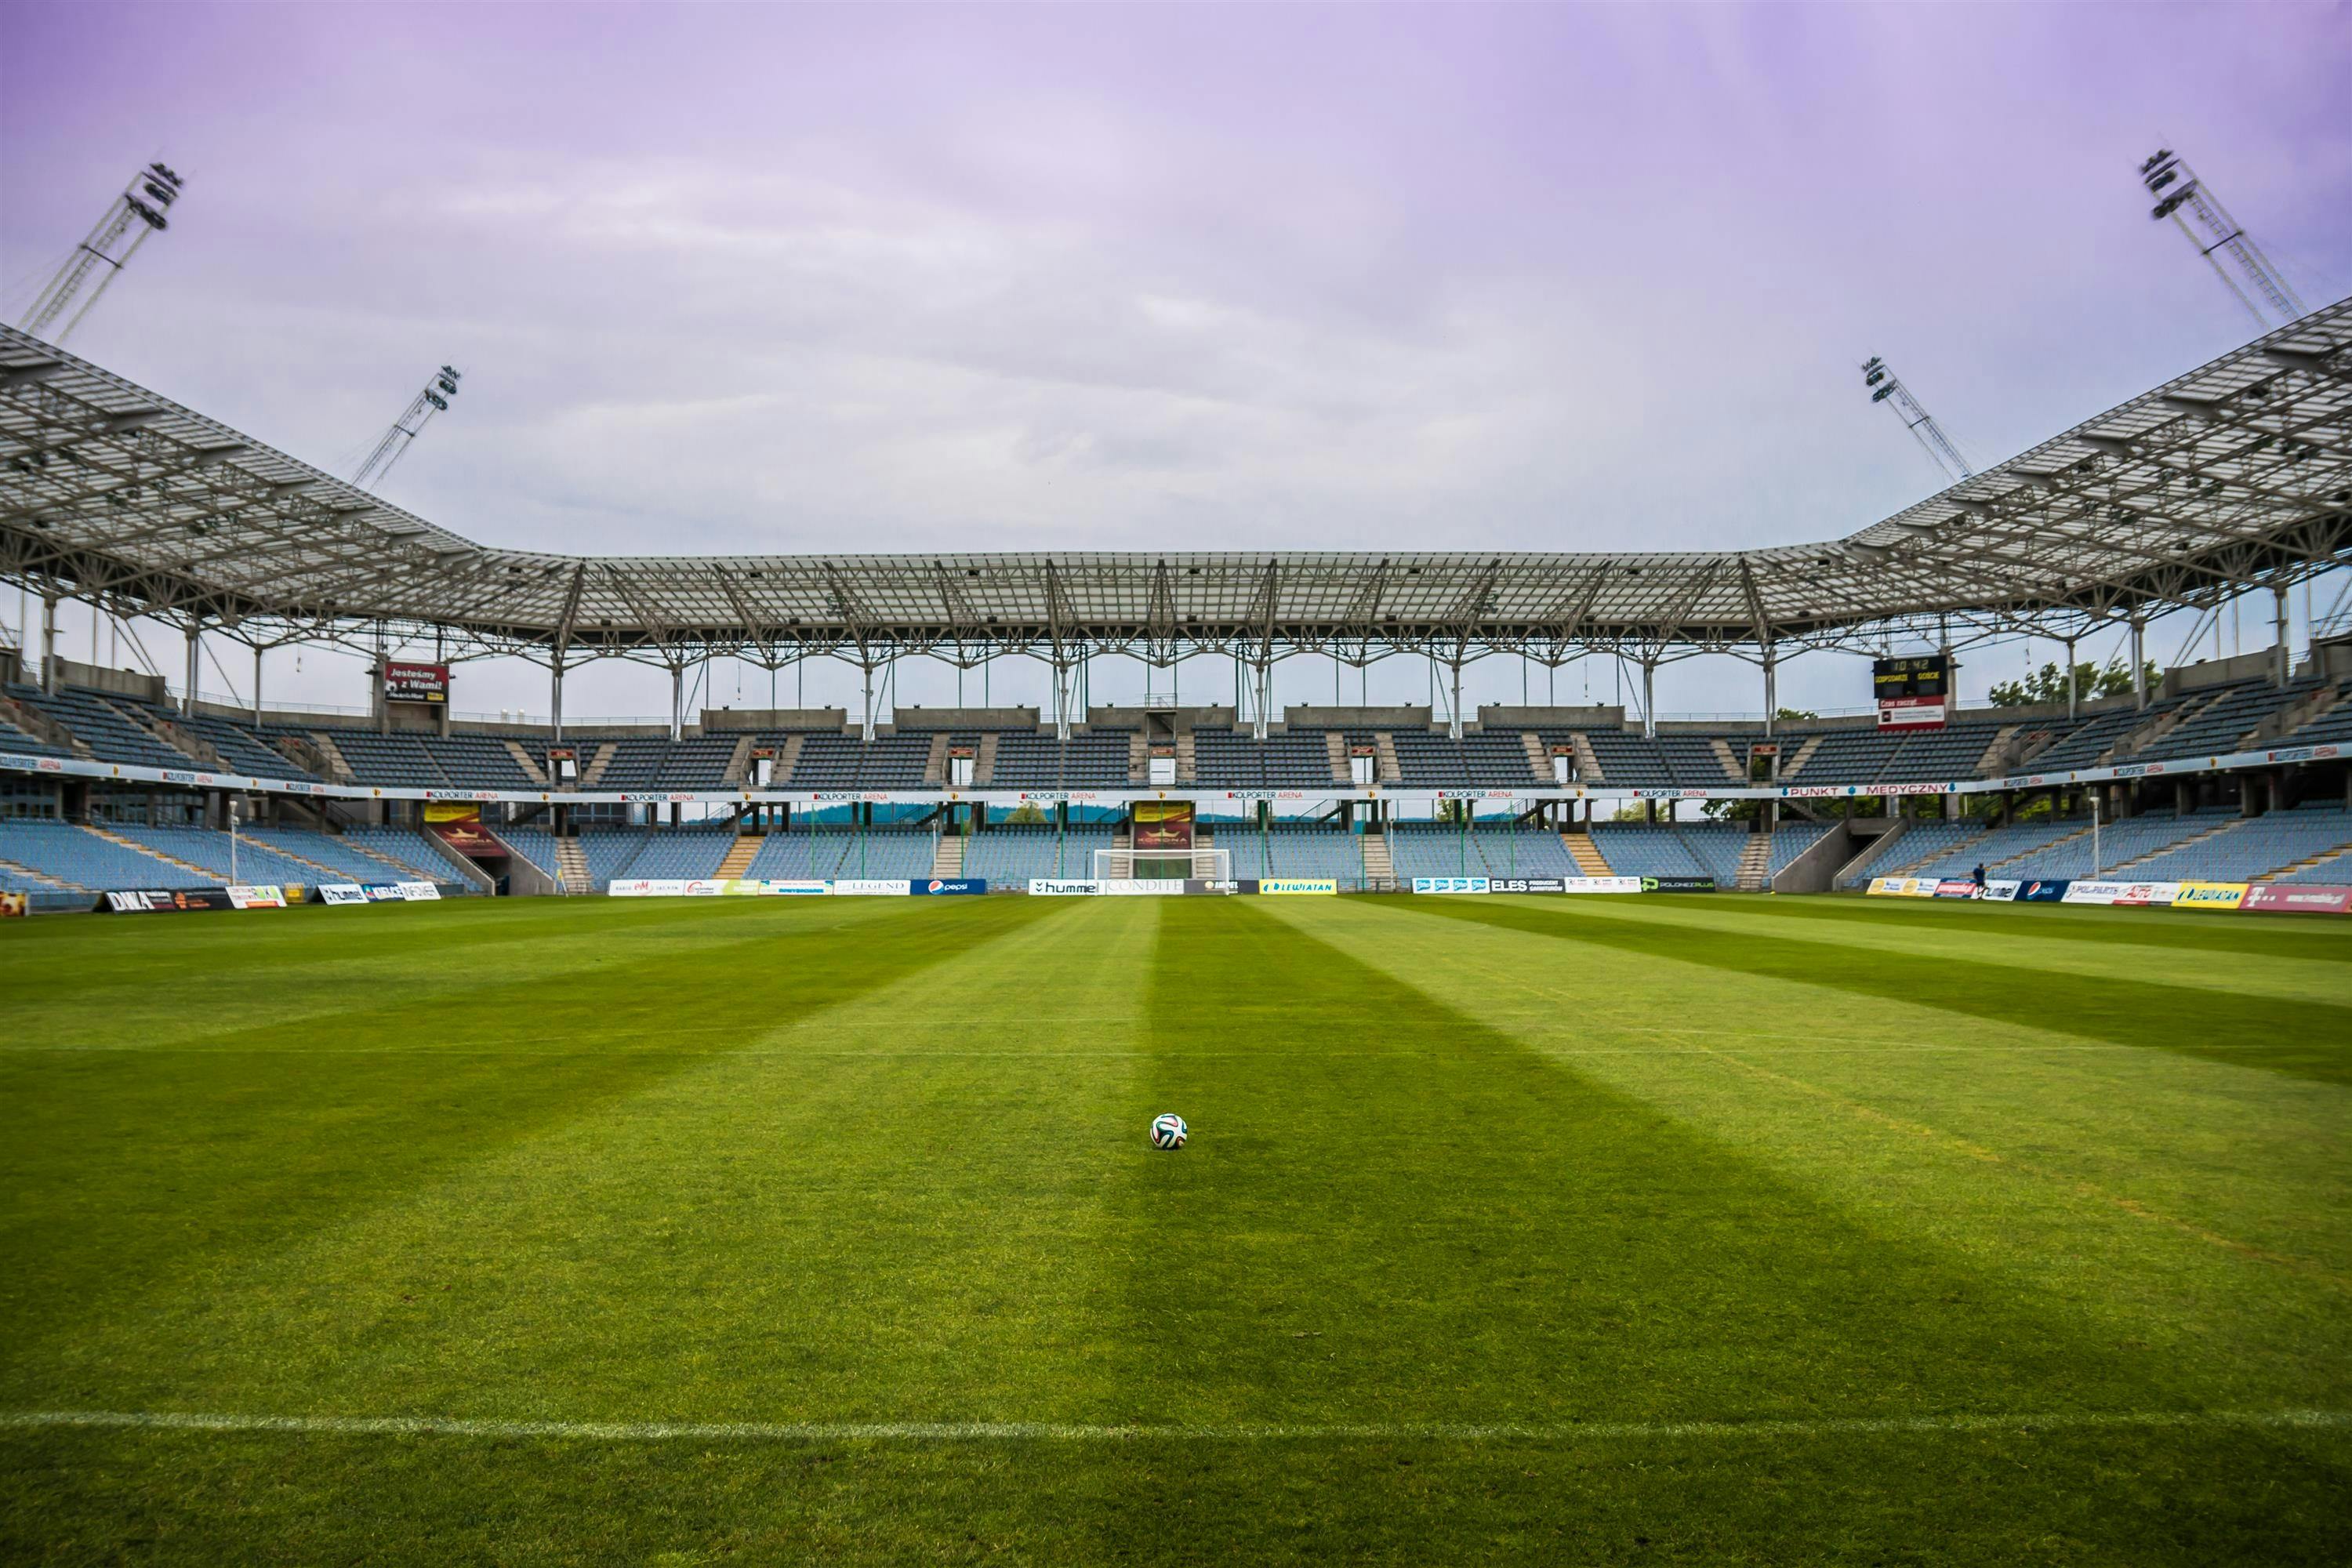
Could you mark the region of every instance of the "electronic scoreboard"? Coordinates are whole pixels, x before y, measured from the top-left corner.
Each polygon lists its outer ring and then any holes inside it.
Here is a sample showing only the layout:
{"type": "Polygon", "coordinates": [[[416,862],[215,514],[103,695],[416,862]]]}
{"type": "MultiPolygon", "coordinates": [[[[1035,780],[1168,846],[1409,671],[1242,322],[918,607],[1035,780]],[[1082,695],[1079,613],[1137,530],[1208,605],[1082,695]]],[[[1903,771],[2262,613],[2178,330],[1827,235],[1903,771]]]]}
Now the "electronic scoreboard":
{"type": "Polygon", "coordinates": [[[1947,721],[1950,696],[1952,662],[1948,655],[1936,654],[1877,659],[1874,663],[1874,689],[1879,728],[1911,730],[1941,728],[1947,721]]]}

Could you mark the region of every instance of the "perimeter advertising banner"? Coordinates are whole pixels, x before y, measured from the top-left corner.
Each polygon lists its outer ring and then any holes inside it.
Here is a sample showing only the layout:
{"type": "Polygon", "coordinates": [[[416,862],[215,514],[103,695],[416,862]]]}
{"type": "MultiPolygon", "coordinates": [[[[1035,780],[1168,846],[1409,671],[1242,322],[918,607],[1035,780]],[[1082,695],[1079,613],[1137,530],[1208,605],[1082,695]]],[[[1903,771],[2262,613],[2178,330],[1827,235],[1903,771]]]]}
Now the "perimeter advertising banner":
{"type": "Polygon", "coordinates": [[[29,895],[24,892],[10,890],[0,890],[0,918],[20,918],[29,915],[29,895]]]}
{"type": "Polygon", "coordinates": [[[106,912],[126,913],[145,912],[184,912],[235,909],[226,888],[184,889],[117,889],[105,892],[101,908],[106,912]]]}
{"type": "Polygon", "coordinates": [[[1330,879],[1283,879],[1263,878],[1257,881],[1257,892],[1262,895],[1336,895],[1339,889],[1337,880],[1330,879]]]}
{"type": "Polygon", "coordinates": [[[2250,886],[2240,908],[2248,910],[2352,913],[2352,887],[2336,886],[2258,883],[2250,886]]]}
{"type": "Polygon", "coordinates": [[[1717,890],[1716,878],[1704,877],[1645,877],[1641,879],[1643,892],[1712,892],[1717,890]]]}
{"type": "Polygon", "coordinates": [[[1490,889],[1490,879],[1486,877],[1417,877],[1412,879],[1412,891],[1416,894],[1486,894],[1490,889]]]}
{"type": "Polygon", "coordinates": [[[369,901],[363,889],[359,885],[344,883],[320,883],[318,889],[322,902],[331,905],[362,905],[369,901]]]}
{"type": "Polygon", "coordinates": [[[284,889],[276,885],[231,885],[225,889],[233,907],[241,910],[263,908],[286,908],[289,901],[284,889]]]}
{"type": "Polygon", "coordinates": [[[2056,902],[2063,901],[2070,884],[2070,879],[2030,879],[2022,881],[2015,896],[2016,901],[2037,901],[2056,902]]]}
{"type": "Polygon", "coordinates": [[[2250,890],[2248,883],[2187,880],[2180,882],[2172,906],[2177,909],[2209,909],[2235,910],[2242,905],[2250,890]]]}
{"type": "Polygon", "coordinates": [[[1872,879],[1867,890],[1869,896],[1933,898],[1938,879],[1930,878],[1877,877],[1872,879]]]}

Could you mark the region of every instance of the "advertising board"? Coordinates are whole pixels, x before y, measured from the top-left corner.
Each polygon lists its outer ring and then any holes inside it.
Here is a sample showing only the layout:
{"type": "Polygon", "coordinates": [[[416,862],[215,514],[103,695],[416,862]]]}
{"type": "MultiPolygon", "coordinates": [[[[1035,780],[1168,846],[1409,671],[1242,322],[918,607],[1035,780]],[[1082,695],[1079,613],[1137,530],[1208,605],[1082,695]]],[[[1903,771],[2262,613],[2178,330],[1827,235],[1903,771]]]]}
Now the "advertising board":
{"type": "Polygon", "coordinates": [[[1044,897],[1083,896],[1098,896],[1104,891],[1103,883],[1095,879],[1031,879],[1028,885],[1029,895],[1044,897]]]}
{"type": "Polygon", "coordinates": [[[2073,879],[2062,896],[2062,901],[2072,904],[2130,907],[2170,906],[2178,886],[2169,882],[2077,879],[2073,879]]]}
{"type": "Polygon", "coordinates": [[[2020,881],[2013,879],[1989,879],[1985,886],[1984,898],[1990,900],[2001,901],[2012,901],[2016,900],[2022,885],[2020,881]]]}
{"type": "Polygon", "coordinates": [[[984,894],[987,890],[987,881],[977,879],[925,879],[913,881],[910,885],[910,891],[917,895],[971,895],[984,894]]]}
{"type": "Polygon", "coordinates": [[[2016,901],[2062,902],[2070,886],[2070,879],[2028,879],[2021,883],[2015,896],[2016,901]]]}
{"type": "Polygon", "coordinates": [[[441,896],[437,885],[429,881],[403,881],[395,884],[399,899],[407,901],[438,901],[441,896]]]}
{"type": "Polygon", "coordinates": [[[322,902],[331,905],[362,905],[368,901],[364,891],[359,885],[345,883],[322,883],[318,888],[322,902]]]}
{"type": "Polygon", "coordinates": [[[2225,882],[2187,880],[2180,882],[2171,906],[2176,909],[2204,909],[2235,910],[2242,905],[2249,892],[2249,884],[2242,882],[2225,882]]]}
{"type": "Polygon", "coordinates": [[[1489,890],[1490,879],[1485,877],[1417,877],[1412,879],[1412,891],[1416,894],[1486,894],[1489,890]]]}
{"type": "Polygon", "coordinates": [[[156,912],[184,912],[235,909],[226,888],[182,889],[112,889],[104,893],[103,910],[117,913],[156,912]]]}
{"type": "Polygon", "coordinates": [[[1945,899],[1972,899],[1978,896],[1979,889],[1975,882],[1968,879],[1943,879],[1935,881],[1932,891],[1934,897],[1945,899]]]}
{"type": "Polygon", "coordinates": [[[387,660],[383,667],[383,694],[387,701],[446,704],[449,688],[449,668],[445,664],[409,662],[387,660]]]}
{"type": "Polygon", "coordinates": [[[1716,879],[1711,877],[1647,877],[1641,879],[1643,892],[1712,892],[1717,889],[1716,879]]]}
{"type": "Polygon", "coordinates": [[[1513,878],[1497,877],[1489,879],[1489,891],[1497,894],[1559,894],[1566,891],[1564,879],[1556,878],[1513,878]]]}
{"type": "Polygon", "coordinates": [[[904,879],[836,879],[832,885],[835,896],[908,896],[910,883],[904,879]]]}
{"type": "Polygon", "coordinates": [[[283,889],[275,885],[230,885],[225,890],[233,907],[241,910],[263,908],[286,908],[288,900],[283,889]]]}
{"type": "Polygon", "coordinates": [[[2258,883],[2251,885],[2240,907],[2246,910],[2352,913],[2352,887],[2320,885],[2258,883]]]}
{"type": "Polygon", "coordinates": [[[1561,891],[1568,894],[1633,894],[1642,891],[1641,878],[1613,876],[1601,878],[1576,877],[1562,879],[1561,891]]]}
{"type": "Polygon", "coordinates": [[[21,918],[30,913],[29,895],[22,891],[11,890],[0,890],[0,918],[21,918]]]}
{"type": "Polygon", "coordinates": [[[1260,895],[1336,895],[1339,889],[1336,879],[1277,879],[1266,878],[1258,879],[1257,890],[1260,895]]]}

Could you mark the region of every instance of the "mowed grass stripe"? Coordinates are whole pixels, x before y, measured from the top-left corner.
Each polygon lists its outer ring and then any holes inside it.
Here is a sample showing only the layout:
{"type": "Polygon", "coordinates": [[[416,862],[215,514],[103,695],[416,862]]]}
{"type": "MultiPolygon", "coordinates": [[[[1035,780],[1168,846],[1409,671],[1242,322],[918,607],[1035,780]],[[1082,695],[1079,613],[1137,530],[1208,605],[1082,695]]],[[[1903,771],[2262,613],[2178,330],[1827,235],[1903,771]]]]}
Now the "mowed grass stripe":
{"type": "Polygon", "coordinates": [[[1086,1074],[1060,1063],[1022,1070],[928,1051],[968,1034],[975,1016],[1028,1033],[1019,1004],[1042,976],[1099,1017],[1127,999],[1149,948],[1150,910],[1136,909],[1086,947],[1024,948],[1073,911],[1045,905],[1043,916],[825,1008],[759,1030],[756,990],[741,996],[759,1054],[709,1058],[294,1240],[187,1282],[164,1309],[89,1324],[26,1373],[59,1389],[110,1384],[144,1406],[248,1405],[294,1413],[401,1407],[463,1418],[599,1420],[654,1412],[673,1418],[981,1419],[1084,1397],[1091,1247],[1105,1189],[1093,1162],[1109,1139],[1120,1067],[1086,1074]],[[795,1056],[793,1047],[848,1039],[872,1047],[863,1057],[795,1056]]]}
{"type": "Polygon", "coordinates": [[[1139,1390],[1163,1392],[1202,1421],[1694,1419],[1804,1416],[1823,1384],[1855,1390],[1872,1412],[1904,1415],[2012,1403],[2126,1407],[2145,1388],[2064,1320],[1988,1291],[1966,1266],[1861,1230],[1835,1209],[1650,1106],[1600,1085],[1245,901],[1169,901],[1152,981],[1151,1030],[1172,1048],[1150,1065],[1153,1102],[1193,1121],[1195,1147],[1141,1164],[1129,1251],[1139,1390]],[[1432,1047],[1411,1056],[1322,1058],[1284,1047],[1394,1037],[1432,1047]],[[1183,1053],[1196,1039],[1237,1037],[1278,1048],[1262,1059],[1205,1063],[1183,1053]],[[1759,1338],[1723,1332],[1743,1319],[1781,1331],[1759,1338]]]}
{"type": "Polygon", "coordinates": [[[2112,974],[2073,973],[1931,952],[1906,961],[1897,953],[1854,946],[1842,963],[1823,952],[1832,943],[1778,936],[1754,924],[1723,929],[1659,914],[1602,908],[1603,899],[1432,898],[1412,906],[1418,914],[1555,936],[1769,979],[1782,980],[1990,1021],[2064,1033],[2124,1046],[2179,1051],[2340,1085],[2352,1084],[2352,1005],[2171,984],[2143,968],[2112,974]]]}
{"type": "MultiPolygon", "coordinates": [[[[582,910],[573,942],[592,952],[593,982],[540,975],[528,962],[511,967],[452,948],[418,955],[431,964],[473,965],[467,991],[410,998],[394,978],[380,994],[354,993],[331,1024],[278,1024],[265,993],[249,995],[236,1016],[251,1037],[283,1046],[289,1033],[320,1026],[328,1044],[457,1040],[528,1018],[545,1037],[589,1047],[569,1056],[163,1053],[11,1056],[0,1063],[0,1251],[17,1264],[0,1273],[0,1314],[12,1327],[0,1349],[0,1370],[54,1333],[73,1335],[89,1316],[252,1253],[350,1208],[389,1203],[458,1167],[647,1089],[696,1059],[629,1050],[673,1026],[729,1030],[746,1043],[795,1017],[825,1010],[1045,917],[1045,907],[1004,900],[961,913],[930,907],[838,925],[788,910],[769,920],[714,919],[706,938],[639,949],[634,921],[616,934],[599,930],[600,908],[582,910]]],[[[116,967],[117,984],[136,985],[135,969],[116,967]]],[[[109,963],[133,962],[109,949],[109,963]]]]}
{"type": "Polygon", "coordinates": [[[2057,1051],[2025,1049],[2034,1030],[1975,1024],[1931,1051],[1906,1043],[1950,1027],[1945,1015],[1568,940],[1416,913],[1433,901],[1331,900],[1276,905],[1285,919],[1501,1032],[1741,1152],[1898,1244],[1936,1247],[2023,1288],[2085,1304],[2110,1342],[2168,1364],[2181,1398],[2205,1404],[2352,1398],[2344,1310],[2352,1250],[2352,1098],[2336,1086],[2193,1057],[2100,1046],[2057,1051]],[[1750,1048],[1759,1020],[1803,1019],[1824,1049],[1810,1054],[1750,1048]]]}
{"type": "Polygon", "coordinates": [[[1726,893],[1718,895],[1674,895],[1675,902],[1705,906],[1708,910],[1770,921],[1909,930],[1937,935],[1987,931],[2076,942],[2173,950],[2184,965],[2197,963],[2202,955],[2240,954],[2339,963],[2352,941],[2352,930],[2342,922],[2310,916],[2203,910],[2119,910],[2096,906],[1854,897],[1779,897],[1726,893]]]}
{"type": "Polygon", "coordinates": [[[1927,923],[1914,920],[1812,920],[1798,912],[1819,901],[1727,894],[1582,900],[1581,914],[1727,933],[1758,933],[1847,950],[1852,962],[1919,965],[1950,960],[2099,978],[2158,975],[2168,984],[2284,1000],[2341,1005],[2346,995],[2347,965],[2352,963],[2352,928],[2335,943],[2298,944],[2296,953],[2251,952],[2231,949],[2207,962],[2169,943],[2085,939],[2086,931],[2112,934],[2116,925],[2156,935],[2168,910],[2095,909],[2074,912],[2098,917],[2095,924],[2076,920],[2055,925],[2035,919],[2035,907],[1945,900],[1978,912],[1975,920],[1927,923]]]}

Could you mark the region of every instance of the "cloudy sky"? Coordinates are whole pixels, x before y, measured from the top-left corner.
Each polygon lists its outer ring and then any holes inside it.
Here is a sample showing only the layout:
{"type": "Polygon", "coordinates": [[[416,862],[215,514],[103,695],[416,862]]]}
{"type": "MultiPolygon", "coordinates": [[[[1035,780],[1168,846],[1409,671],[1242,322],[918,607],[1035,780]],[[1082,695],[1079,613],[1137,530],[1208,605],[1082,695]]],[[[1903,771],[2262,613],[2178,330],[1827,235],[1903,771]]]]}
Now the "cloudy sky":
{"type": "MultiPolygon", "coordinates": [[[[486,542],[604,552],[972,548],[1709,547],[1844,534],[1938,488],[1938,475],[1889,411],[1863,395],[1855,363],[1883,353],[1975,458],[1994,461],[2244,341],[2254,327],[2175,229],[2150,222],[2136,167],[2159,143],[2182,148],[2313,306],[2352,293],[2352,10],[2343,6],[940,7],[53,5],[0,2],[0,306],[13,321],[136,164],[161,156],[188,180],[173,219],[74,339],[73,350],[320,465],[347,473],[436,364],[461,367],[465,391],[383,487],[390,499],[486,542]]],[[[1693,667],[1666,683],[1667,710],[1752,708],[1746,679],[1693,667]]],[[[660,677],[605,669],[573,711],[657,711],[660,677]]],[[[480,669],[457,706],[545,708],[543,676],[480,669]]],[[[1867,700],[1848,659],[1784,680],[1784,696],[1834,708],[1867,700]]],[[[274,689],[358,702],[357,677],[316,657],[274,689]]],[[[1392,660],[1371,694],[1402,700],[1425,677],[1392,660]]],[[[1330,668],[1301,665],[1286,689],[1328,700],[1330,668]]],[[[1483,696],[1517,698],[1517,662],[1482,671],[1483,696]]],[[[941,678],[909,672],[906,695],[941,700],[941,678]]]]}

